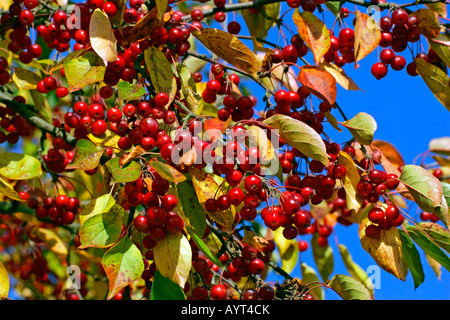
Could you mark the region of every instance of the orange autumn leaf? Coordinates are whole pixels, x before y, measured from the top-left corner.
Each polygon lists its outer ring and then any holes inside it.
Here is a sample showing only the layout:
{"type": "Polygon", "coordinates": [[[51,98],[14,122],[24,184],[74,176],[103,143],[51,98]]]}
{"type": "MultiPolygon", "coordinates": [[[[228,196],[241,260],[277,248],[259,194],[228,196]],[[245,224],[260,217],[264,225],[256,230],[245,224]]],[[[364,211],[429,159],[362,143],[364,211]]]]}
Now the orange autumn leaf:
{"type": "Polygon", "coordinates": [[[337,83],[335,77],[327,71],[322,68],[314,66],[309,65],[301,66],[297,79],[301,84],[310,90],[310,92],[317,96],[317,97],[330,103],[330,105],[334,105],[336,100],[337,90],[337,83]]]}
{"type": "Polygon", "coordinates": [[[361,60],[377,48],[381,39],[381,33],[374,19],[366,14],[362,13],[358,9],[355,13],[355,25],[354,29],[355,39],[354,44],[355,60],[355,64],[361,60]]]}
{"type": "Polygon", "coordinates": [[[388,142],[380,140],[376,140],[374,141],[373,141],[372,145],[378,148],[390,162],[398,168],[402,167],[405,163],[402,156],[399,152],[393,145],[388,142]]]}
{"type": "Polygon", "coordinates": [[[308,11],[304,11],[300,13],[297,8],[293,15],[293,20],[297,27],[300,36],[306,44],[311,50],[313,54],[316,65],[318,65],[321,59],[325,53],[329,50],[331,43],[331,38],[328,29],[324,23],[312,13],[308,11]]]}

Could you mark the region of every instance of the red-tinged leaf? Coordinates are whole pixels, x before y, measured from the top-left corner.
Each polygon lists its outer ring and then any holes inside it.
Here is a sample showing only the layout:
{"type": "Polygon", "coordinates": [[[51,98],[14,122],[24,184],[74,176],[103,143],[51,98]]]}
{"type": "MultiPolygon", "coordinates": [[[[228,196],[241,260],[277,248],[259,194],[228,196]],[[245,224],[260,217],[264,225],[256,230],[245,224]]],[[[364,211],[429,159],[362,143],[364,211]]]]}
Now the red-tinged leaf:
{"type": "Polygon", "coordinates": [[[155,160],[151,160],[153,161],[149,161],[150,166],[152,166],[159,174],[164,179],[174,183],[177,184],[186,180],[186,178],[183,174],[173,167],[172,166],[162,162],[155,160]]]}
{"type": "Polygon", "coordinates": [[[132,161],[136,159],[142,155],[146,153],[146,152],[140,145],[136,145],[129,153],[126,153],[121,156],[119,162],[119,164],[121,168],[132,161]]]}
{"type": "Polygon", "coordinates": [[[222,121],[216,118],[210,118],[206,120],[204,124],[204,128],[206,133],[213,142],[217,139],[226,131],[230,124],[232,119],[230,116],[226,121],[222,121]]]}
{"type": "Polygon", "coordinates": [[[338,84],[342,87],[347,90],[354,91],[363,90],[358,87],[358,86],[345,72],[344,70],[337,66],[333,63],[330,63],[324,60],[322,60],[319,65],[319,67],[320,67],[327,71],[334,76],[338,84]]]}
{"type": "Polygon", "coordinates": [[[337,91],[337,83],[335,77],[330,73],[322,68],[310,65],[306,65],[301,67],[298,75],[297,80],[304,86],[309,89],[311,93],[312,93],[321,99],[327,101],[332,105],[334,105],[336,101],[337,91]]]}
{"type": "Polygon", "coordinates": [[[355,40],[354,42],[355,64],[376,49],[381,39],[381,33],[379,28],[377,24],[373,18],[357,10],[355,13],[355,17],[356,21],[354,29],[355,40]]]}
{"type": "Polygon", "coordinates": [[[399,151],[390,143],[386,141],[378,140],[374,140],[376,141],[373,141],[372,145],[378,148],[390,162],[398,168],[402,167],[405,163],[403,158],[399,151]]]}
{"type": "Polygon", "coordinates": [[[447,137],[441,137],[432,139],[429,143],[429,150],[432,152],[444,155],[446,155],[450,156],[450,136],[445,136],[447,137]]]}
{"type": "Polygon", "coordinates": [[[430,9],[419,9],[410,14],[418,18],[417,29],[421,34],[428,38],[434,38],[440,34],[441,27],[436,12],[430,9]]]}
{"type": "Polygon", "coordinates": [[[440,16],[446,18],[447,16],[447,4],[442,2],[437,2],[439,3],[429,3],[424,5],[435,12],[440,16]]]}
{"type": "Polygon", "coordinates": [[[293,15],[293,20],[297,27],[300,36],[311,50],[313,54],[316,65],[318,65],[321,59],[325,53],[329,50],[331,43],[331,38],[328,29],[324,23],[312,13],[308,11],[302,11],[300,14],[298,8],[293,15]]]}
{"type": "Polygon", "coordinates": [[[76,144],[74,152],[74,156],[72,160],[66,168],[69,169],[74,169],[89,170],[94,169],[98,166],[99,162],[104,150],[102,147],[98,146],[89,140],[85,139],[81,139],[76,144]]]}
{"type": "Polygon", "coordinates": [[[126,236],[125,236],[105,253],[102,259],[102,264],[109,281],[109,292],[107,298],[108,300],[114,297],[119,291],[133,282],[141,276],[144,269],[143,257],[141,252],[133,242],[126,236]]]}

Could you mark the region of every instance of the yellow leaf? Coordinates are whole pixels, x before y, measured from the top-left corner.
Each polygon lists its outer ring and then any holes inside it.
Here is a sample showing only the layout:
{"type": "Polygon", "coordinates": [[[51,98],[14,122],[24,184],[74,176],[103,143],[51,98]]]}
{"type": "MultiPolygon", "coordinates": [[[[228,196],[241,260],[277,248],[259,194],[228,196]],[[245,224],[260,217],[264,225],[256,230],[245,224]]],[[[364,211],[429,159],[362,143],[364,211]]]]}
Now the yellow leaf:
{"type": "Polygon", "coordinates": [[[122,46],[127,47],[132,43],[136,42],[143,39],[150,37],[151,32],[155,27],[163,25],[165,21],[161,21],[157,16],[158,12],[158,8],[155,6],[153,9],[146,13],[144,17],[135,24],[124,36],[122,40],[122,46]]]}
{"type": "Polygon", "coordinates": [[[360,176],[357,170],[354,162],[350,155],[345,152],[340,152],[338,158],[339,164],[343,165],[346,169],[346,174],[344,180],[344,188],[346,192],[346,200],[348,209],[358,211],[362,204],[363,200],[361,196],[357,193],[356,187],[360,180],[360,176]]]}
{"type": "Polygon", "coordinates": [[[218,29],[210,28],[202,28],[204,29],[194,31],[193,34],[196,38],[212,52],[227,62],[249,74],[250,76],[255,77],[257,76],[258,68],[258,64],[256,56],[252,51],[235,36],[227,32],[218,29]]]}
{"type": "Polygon", "coordinates": [[[106,67],[108,64],[108,62],[114,62],[117,58],[117,41],[115,37],[114,32],[112,28],[111,23],[107,15],[100,9],[96,9],[92,14],[90,21],[89,28],[90,42],[93,49],[99,56],[103,61],[106,67]]]}
{"type": "Polygon", "coordinates": [[[20,201],[22,202],[23,200],[19,197],[18,193],[14,190],[13,186],[6,181],[0,176],[0,194],[3,194],[8,197],[15,200],[20,201]]]}
{"type": "Polygon", "coordinates": [[[156,0],[155,3],[156,1],[157,14],[157,18],[160,20],[162,20],[168,6],[168,0],[156,0]]]}
{"type": "Polygon", "coordinates": [[[427,62],[421,58],[415,59],[417,73],[421,76],[431,91],[440,102],[445,107],[450,111],[450,78],[438,67],[432,64],[427,62]]]}
{"type": "Polygon", "coordinates": [[[0,300],[7,298],[8,296],[10,285],[8,273],[2,262],[0,260],[0,300]]]}
{"type": "Polygon", "coordinates": [[[12,76],[12,80],[19,90],[28,90],[35,89],[37,84],[41,79],[41,77],[37,74],[32,71],[20,67],[16,67],[14,72],[12,76]]]}
{"type": "Polygon", "coordinates": [[[439,35],[441,30],[441,27],[435,11],[431,9],[427,9],[419,9],[411,13],[411,17],[412,16],[418,17],[417,30],[427,38],[433,38],[439,35]]]}
{"type": "Polygon", "coordinates": [[[257,236],[251,231],[244,229],[244,236],[241,241],[246,244],[247,244],[256,249],[259,250],[267,246],[268,242],[269,241],[261,237],[257,236]]]}
{"type": "Polygon", "coordinates": [[[331,38],[328,29],[324,23],[312,13],[308,11],[302,11],[300,14],[298,8],[293,15],[293,20],[297,27],[299,35],[303,39],[305,43],[311,50],[313,54],[316,65],[318,65],[321,59],[325,53],[329,50],[331,43],[331,38]]]}
{"type": "Polygon", "coordinates": [[[391,228],[385,231],[381,231],[380,239],[370,238],[365,235],[365,229],[370,222],[367,219],[367,222],[360,225],[359,233],[362,247],[368,252],[379,266],[384,270],[392,274],[399,279],[405,281],[405,276],[404,267],[402,263],[402,250],[398,230],[397,228],[391,228]]]}
{"type": "Polygon", "coordinates": [[[346,74],[344,70],[339,67],[335,64],[334,63],[330,63],[324,60],[322,60],[319,65],[319,67],[321,67],[325,70],[332,74],[338,84],[344,88],[344,89],[354,91],[361,90],[355,82],[346,74]]]}
{"type": "Polygon", "coordinates": [[[188,278],[192,265],[192,253],[190,243],[183,234],[179,233],[175,234],[168,234],[165,239],[158,241],[157,245],[153,248],[154,256],[154,260],[158,270],[164,276],[176,283],[182,288],[183,288],[188,278]]]}
{"type": "Polygon", "coordinates": [[[258,126],[253,126],[248,127],[247,131],[248,137],[249,135],[250,146],[258,148],[260,155],[262,161],[269,161],[275,156],[275,151],[271,142],[268,138],[265,130],[258,126]]]}
{"type": "Polygon", "coordinates": [[[354,28],[355,36],[354,46],[355,58],[355,64],[362,59],[372,52],[378,45],[381,39],[381,32],[376,23],[375,19],[357,10],[355,14],[356,23],[354,28]]]}
{"type": "Polygon", "coordinates": [[[39,239],[45,243],[48,249],[55,253],[58,257],[62,259],[66,259],[68,254],[68,250],[66,246],[59,236],[53,231],[49,229],[43,228],[34,228],[31,232],[34,236],[39,239]]]}
{"type": "Polygon", "coordinates": [[[172,69],[171,65],[162,51],[155,47],[151,47],[146,49],[144,53],[145,64],[152,83],[157,93],[162,92],[166,93],[169,97],[169,101],[166,106],[166,108],[171,104],[174,99],[177,92],[177,88],[176,79],[172,69]]]}

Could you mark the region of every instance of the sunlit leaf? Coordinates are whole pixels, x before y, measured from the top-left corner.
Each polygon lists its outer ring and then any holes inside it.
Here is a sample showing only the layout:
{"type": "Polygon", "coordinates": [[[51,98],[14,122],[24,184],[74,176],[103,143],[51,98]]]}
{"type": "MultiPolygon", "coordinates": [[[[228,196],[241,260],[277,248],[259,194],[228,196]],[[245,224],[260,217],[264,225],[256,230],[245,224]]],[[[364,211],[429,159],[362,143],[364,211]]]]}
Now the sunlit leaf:
{"type": "Polygon", "coordinates": [[[141,168],[139,164],[135,161],[129,163],[123,167],[121,167],[119,162],[121,158],[116,157],[109,160],[106,164],[107,168],[111,173],[115,183],[122,183],[131,182],[136,180],[140,177],[141,173],[141,168]]]}
{"type": "Polygon", "coordinates": [[[368,289],[360,282],[346,275],[335,275],[330,281],[327,285],[331,287],[342,299],[347,300],[372,300],[372,297],[368,289]]]}
{"type": "Polygon", "coordinates": [[[357,84],[353,81],[353,79],[348,76],[343,69],[337,66],[333,63],[328,62],[324,60],[323,60],[319,63],[319,67],[320,67],[332,74],[335,79],[340,86],[347,90],[354,91],[356,91],[361,90],[357,84]]]}
{"type": "Polygon", "coordinates": [[[94,51],[89,51],[76,58],[66,60],[64,63],[64,69],[66,78],[68,82],[68,86],[69,92],[73,92],[85,88],[85,87],[103,80],[105,71],[105,66],[102,60],[94,51]]]}
{"type": "Polygon", "coordinates": [[[433,38],[439,35],[441,28],[436,12],[430,9],[421,8],[411,13],[411,15],[417,17],[418,20],[416,29],[423,35],[428,38],[433,38]]]}
{"type": "Polygon", "coordinates": [[[320,136],[316,131],[306,124],[300,121],[285,115],[277,114],[265,120],[264,123],[277,130],[280,136],[290,145],[312,159],[319,161],[328,166],[328,157],[323,139],[320,136]]]}
{"type": "Polygon", "coordinates": [[[77,248],[82,249],[90,247],[102,248],[106,248],[117,242],[120,238],[122,231],[122,215],[114,211],[116,210],[109,210],[108,212],[101,214],[96,214],[85,221],[82,225],[79,231],[81,245],[77,248]]]}
{"type": "Polygon", "coordinates": [[[420,255],[412,240],[403,230],[399,230],[399,235],[401,240],[402,246],[402,251],[407,263],[410,272],[413,278],[415,288],[421,285],[425,279],[425,276],[420,258],[420,255]]]}
{"type": "Polygon", "coordinates": [[[341,256],[345,266],[350,275],[356,280],[360,282],[368,289],[373,297],[373,287],[368,275],[358,264],[354,262],[349,251],[345,245],[339,243],[338,248],[341,256]]]}
{"type": "Polygon", "coordinates": [[[334,261],[333,250],[331,246],[329,245],[322,247],[317,244],[317,239],[318,235],[316,232],[311,239],[311,247],[313,255],[314,260],[320,275],[323,281],[328,281],[330,276],[334,269],[334,261]]]}
{"type": "Polygon", "coordinates": [[[354,32],[355,38],[354,43],[355,63],[361,60],[377,48],[379,43],[381,39],[381,32],[374,18],[364,13],[362,13],[358,10],[356,10],[355,15],[355,23],[354,32]]]}
{"type": "Polygon", "coordinates": [[[337,82],[335,78],[331,73],[320,67],[313,66],[309,65],[305,65],[301,67],[297,77],[297,80],[304,86],[309,89],[310,92],[322,100],[326,101],[330,103],[330,105],[334,105],[336,101],[337,89],[337,82]]]}
{"type": "Polygon", "coordinates": [[[109,290],[107,298],[108,300],[112,298],[121,290],[133,282],[141,276],[144,269],[144,264],[142,254],[135,244],[127,237],[125,236],[107,251],[102,258],[102,265],[108,278],[109,284],[109,290]]]}
{"type": "Polygon", "coordinates": [[[116,60],[118,55],[117,48],[117,41],[115,37],[113,28],[107,14],[103,10],[99,9],[95,9],[91,16],[89,26],[89,30],[90,42],[93,49],[99,56],[103,61],[106,67],[110,61],[111,62],[116,60]]]}
{"type": "Polygon", "coordinates": [[[293,15],[293,20],[298,29],[298,33],[303,40],[306,44],[311,50],[313,54],[316,65],[318,65],[321,59],[325,53],[329,50],[331,43],[331,39],[330,34],[326,26],[317,16],[310,12],[305,10],[300,13],[298,9],[296,9],[293,15]]]}
{"type": "Polygon", "coordinates": [[[182,288],[184,288],[192,266],[192,253],[190,244],[186,237],[180,233],[175,234],[167,234],[165,239],[158,241],[157,245],[153,248],[154,256],[154,260],[158,270],[161,274],[180,286],[182,288]]]}
{"type": "Polygon", "coordinates": [[[373,117],[368,114],[364,112],[359,112],[356,116],[349,120],[340,123],[348,129],[357,142],[363,145],[370,145],[373,140],[374,134],[377,128],[377,124],[373,117]]]}
{"type": "Polygon", "coordinates": [[[363,200],[357,191],[357,186],[361,178],[354,162],[350,155],[344,152],[340,152],[338,158],[338,162],[346,168],[346,174],[343,182],[343,186],[346,192],[346,201],[348,209],[358,211],[361,206],[362,206],[363,200]]]}
{"type": "Polygon", "coordinates": [[[9,276],[7,271],[5,267],[1,261],[0,262],[0,300],[7,298],[9,293],[10,285],[9,276]]]}
{"type": "Polygon", "coordinates": [[[258,69],[256,57],[252,50],[251,50],[236,37],[229,33],[218,29],[208,28],[202,28],[200,31],[194,30],[193,35],[207,48],[212,52],[227,62],[254,77],[256,77],[258,69]]]}
{"type": "Polygon", "coordinates": [[[27,90],[36,89],[37,82],[38,83],[41,79],[42,81],[41,76],[30,70],[24,68],[18,67],[14,68],[14,72],[11,77],[12,80],[19,90],[27,90]]]}
{"type": "Polygon", "coordinates": [[[17,180],[28,180],[42,175],[42,169],[41,164],[39,160],[32,156],[16,153],[7,152],[0,154],[0,175],[8,179],[17,180]]]}
{"type": "MultiPolygon", "coordinates": [[[[317,274],[313,268],[306,264],[307,263],[302,262],[300,265],[302,276],[302,283],[305,285],[309,284],[307,283],[319,282],[320,280],[317,275],[317,274]]],[[[319,286],[309,291],[312,296],[317,300],[323,300],[325,295],[325,293],[323,287],[319,286]]],[[[311,285],[311,287],[315,286],[316,285],[311,285]]]]}
{"type": "Polygon", "coordinates": [[[23,202],[25,200],[22,200],[11,184],[6,181],[0,176],[0,194],[2,194],[14,200],[23,202]]]}
{"type": "Polygon", "coordinates": [[[74,150],[74,156],[72,160],[66,168],[67,169],[77,169],[88,170],[95,169],[99,165],[100,159],[103,153],[104,149],[96,145],[89,140],[85,139],[80,139],[77,143],[74,150]]]}

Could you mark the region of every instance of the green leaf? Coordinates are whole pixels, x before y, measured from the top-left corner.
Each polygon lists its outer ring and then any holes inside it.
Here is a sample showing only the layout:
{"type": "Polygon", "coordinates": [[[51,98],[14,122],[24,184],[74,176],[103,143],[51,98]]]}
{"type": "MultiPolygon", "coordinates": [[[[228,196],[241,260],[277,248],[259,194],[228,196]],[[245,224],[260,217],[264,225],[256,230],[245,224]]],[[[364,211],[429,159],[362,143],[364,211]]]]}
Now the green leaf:
{"type": "Polygon", "coordinates": [[[263,121],[266,124],[270,126],[274,129],[277,129],[280,136],[289,144],[310,158],[321,162],[326,166],[328,166],[328,157],[325,145],[322,138],[316,131],[306,124],[300,121],[285,115],[277,114],[263,121]]]}
{"type": "Polygon", "coordinates": [[[40,93],[36,90],[29,90],[30,93],[34,103],[34,105],[40,116],[45,120],[50,123],[52,123],[53,119],[52,118],[52,111],[46,98],[40,93]]]}
{"type": "Polygon", "coordinates": [[[413,278],[415,289],[421,285],[425,279],[425,275],[423,271],[422,263],[421,262],[420,255],[412,240],[403,230],[399,230],[399,234],[402,245],[402,251],[409,269],[413,278]]]}
{"type": "Polygon", "coordinates": [[[102,265],[109,281],[109,292],[107,298],[108,300],[112,298],[122,289],[141,277],[144,267],[143,257],[140,250],[137,247],[127,236],[125,236],[105,253],[102,258],[102,265]]]}
{"type": "Polygon", "coordinates": [[[332,247],[328,245],[324,247],[322,247],[317,244],[317,240],[318,234],[314,234],[314,235],[311,239],[311,246],[314,260],[318,269],[320,275],[323,281],[328,281],[329,277],[332,273],[334,269],[334,260],[332,247]]]}
{"type": "Polygon", "coordinates": [[[373,117],[368,114],[364,112],[359,112],[356,116],[349,120],[340,123],[349,130],[352,135],[356,141],[363,145],[369,145],[373,142],[374,134],[377,128],[377,124],[373,117]]]}
{"type": "Polygon", "coordinates": [[[328,284],[342,299],[347,300],[372,300],[372,297],[368,289],[360,282],[346,275],[335,275],[328,284]]]}
{"type": "Polygon", "coordinates": [[[418,228],[415,226],[410,225],[405,228],[408,234],[414,241],[417,245],[423,249],[425,253],[435,260],[440,264],[446,269],[450,272],[450,259],[439,247],[431,238],[418,228]]]}
{"type": "Polygon", "coordinates": [[[118,241],[122,232],[122,219],[123,215],[119,214],[124,210],[117,210],[119,206],[115,204],[112,209],[105,213],[92,216],[83,223],[79,231],[81,245],[79,247],[80,249],[89,248],[87,247],[105,248],[109,247],[118,241]]]}
{"type": "Polygon", "coordinates": [[[203,241],[195,232],[192,228],[188,227],[187,228],[187,229],[192,238],[192,239],[197,246],[204,255],[212,262],[220,268],[223,268],[223,264],[220,261],[211,251],[208,247],[203,241]]]}
{"type": "Polygon", "coordinates": [[[11,185],[0,176],[0,194],[2,194],[14,200],[20,201],[22,202],[25,200],[22,200],[18,194],[11,185]]]}
{"type": "MultiPolygon", "coordinates": [[[[275,20],[278,19],[280,12],[280,3],[273,3],[264,5],[260,8],[261,12],[252,12],[248,9],[241,11],[249,32],[252,37],[263,39],[267,37],[269,31],[275,24],[275,20]]],[[[254,39],[255,47],[255,52],[262,45],[257,39],[254,39]]],[[[239,0],[239,3],[245,3],[251,0],[239,0]]]]}
{"type": "Polygon", "coordinates": [[[95,169],[99,165],[100,159],[102,155],[104,150],[102,147],[98,146],[89,140],[85,139],[80,139],[77,143],[74,150],[74,156],[71,162],[66,168],[69,169],[73,169],[90,170],[95,169]]]}
{"type": "Polygon", "coordinates": [[[196,114],[201,114],[204,106],[204,102],[198,94],[197,91],[196,84],[193,78],[190,70],[185,63],[180,63],[178,67],[178,71],[179,77],[181,81],[181,90],[184,99],[189,109],[196,114]]]}
{"type": "Polygon", "coordinates": [[[93,200],[88,204],[84,206],[79,216],[80,223],[81,225],[90,218],[96,215],[100,215],[108,212],[116,205],[116,201],[111,194],[105,194],[93,200]]]}
{"type": "Polygon", "coordinates": [[[162,276],[160,272],[157,270],[153,278],[151,291],[150,300],[185,300],[185,296],[183,291],[181,287],[166,277],[162,276]]]}
{"type": "Polygon", "coordinates": [[[371,295],[373,295],[373,291],[371,290],[372,286],[369,277],[365,271],[357,264],[354,262],[352,258],[350,253],[345,245],[341,244],[339,244],[338,248],[343,261],[345,266],[352,277],[362,283],[371,293],[371,295]]]}
{"type": "Polygon", "coordinates": [[[101,58],[93,51],[89,51],[78,57],[73,59],[69,59],[64,62],[64,69],[67,81],[68,81],[68,88],[70,92],[78,91],[94,83],[102,81],[104,77],[105,69],[106,69],[101,58]]]}
{"type": "Polygon", "coordinates": [[[13,74],[11,78],[12,80],[19,90],[29,90],[36,89],[36,85],[41,79],[40,75],[37,74],[27,69],[19,67],[16,67],[13,74]]]}
{"type": "Polygon", "coordinates": [[[157,47],[153,47],[153,46],[145,50],[144,55],[146,67],[152,83],[157,93],[162,92],[166,93],[169,97],[169,101],[166,107],[174,100],[177,90],[177,86],[176,81],[171,65],[164,54],[157,47]]]}
{"type": "MultiPolygon", "coordinates": [[[[305,286],[309,283],[315,282],[319,282],[320,280],[317,275],[314,269],[306,264],[307,263],[301,263],[302,280],[305,286]]],[[[316,288],[309,291],[312,296],[316,299],[314,300],[323,300],[325,295],[324,290],[322,286],[320,286],[316,288]]]]}
{"type": "Polygon", "coordinates": [[[445,136],[443,137],[435,138],[430,141],[428,147],[430,151],[436,153],[450,156],[450,136],[445,136]]]}
{"type": "Polygon", "coordinates": [[[325,2],[326,7],[336,16],[340,13],[339,6],[340,8],[340,1],[329,1],[325,2]]]}
{"type": "Polygon", "coordinates": [[[206,227],[206,214],[198,199],[197,195],[194,188],[190,182],[186,181],[185,182],[179,183],[176,187],[176,191],[179,200],[178,204],[179,210],[183,215],[183,219],[186,223],[191,229],[199,238],[203,237],[206,227]]]}
{"type": "MultiPolygon", "coordinates": [[[[434,39],[430,39],[428,42],[430,46],[433,50],[446,65],[450,67],[450,47],[441,43],[438,42],[434,39]]],[[[450,36],[446,34],[443,34],[438,37],[444,37],[444,40],[449,41],[450,41],[450,36]]]]}
{"type": "Polygon", "coordinates": [[[188,278],[192,265],[192,253],[190,244],[186,237],[180,233],[176,234],[167,234],[165,238],[157,243],[153,249],[154,255],[154,261],[161,274],[180,286],[183,289],[188,278]]]}
{"type": "MultiPolygon", "coordinates": [[[[419,207],[424,211],[432,213],[437,212],[443,216],[447,216],[448,210],[446,204],[442,203],[443,199],[443,189],[439,179],[433,176],[432,173],[420,166],[414,165],[406,165],[402,167],[402,172],[399,179],[406,187],[419,207]]],[[[448,220],[446,219],[444,222],[448,227],[448,220]]]]}
{"type": "Polygon", "coordinates": [[[416,58],[415,60],[417,73],[420,75],[431,91],[446,109],[450,111],[450,79],[447,74],[438,67],[432,64],[427,62],[421,58],[416,58]]]}
{"type": "Polygon", "coordinates": [[[146,89],[141,86],[135,83],[131,83],[124,81],[117,83],[118,94],[118,98],[121,100],[125,100],[125,101],[138,99],[142,97],[142,96],[146,94],[146,89]]]}
{"type": "Polygon", "coordinates": [[[9,293],[10,285],[9,276],[7,271],[5,267],[1,261],[0,262],[0,300],[7,298],[9,293]]]}
{"type": "Polygon", "coordinates": [[[448,253],[450,253],[450,232],[439,224],[427,222],[421,222],[417,224],[417,227],[429,235],[435,242],[438,245],[448,253]]]}
{"type": "Polygon", "coordinates": [[[106,162],[107,169],[111,172],[115,183],[122,183],[131,182],[136,180],[140,177],[141,173],[141,167],[137,162],[133,161],[127,164],[122,168],[119,163],[120,159],[119,157],[116,157],[106,162]]]}
{"type": "Polygon", "coordinates": [[[28,180],[42,175],[42,171],[41,164],[37,158],[27,155],[7,152],[7,153],[0,154],[0,175],[6,178],[13,180],[28,180]]]}
{"type": "Polygon", "coordinates": [[[159,161],[150,161],[149,163],[156,171],[164,179],[177,184],[186,180],[186,177],[176,169],[169,165],[159,161]]]}

